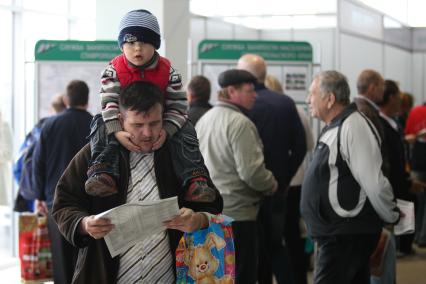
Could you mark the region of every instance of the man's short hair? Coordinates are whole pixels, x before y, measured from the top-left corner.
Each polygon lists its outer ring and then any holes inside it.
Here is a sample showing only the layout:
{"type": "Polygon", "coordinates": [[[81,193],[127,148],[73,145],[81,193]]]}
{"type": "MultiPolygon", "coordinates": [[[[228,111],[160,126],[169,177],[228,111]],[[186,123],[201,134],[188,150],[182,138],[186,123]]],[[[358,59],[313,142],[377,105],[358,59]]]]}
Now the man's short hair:
{"type": "Polygon", "coordinates": [[[120,111],[123,113],[124,111],[129,110],[135,111],[141,113],[145,112],[152,108],[155,104],[159,103],[164,108],[164,97],[161,91],[158,86],[153,84],[149,82],[141,81],[137,81],[132,83],[125,87],[120,95],[119,100],[120,111]]]}
{"type": "Polygon", "coordinates": [[[209,80],[209,79],[204,76],[200,75],[197,75],[192,78],[189,83],[187,87],[191,92],[193,101],[197,101],[208,102],[210,98],[211,90],[211,84],[209,80]]]}
{"type": "Polygon", "coordinates": [[[315,77],[318,81],[321,97],[331,93],[334,94],[337,103],[344,105],[348,105],[350,101],[350,90],[349,85],[345,76],[339,72],[333,70],[325,71],[320,73],[315,77]]]}
{"type": "Polygon", "coordinates": [[[369,69],[362,71],[357,80],[357,88],[358,94],[366,94],[370,85],[374,85],[376,86],[380,84],[383,80],[382,76],[377,71],[369,69]]]}
{"type": "Polygon", "coordinates": [[[68,98],[68,102],[70,107],[75,107],[84,106],[88,104],[89,88],[87,84],[83,81],[79,80],[72,80],[68,85],[66,89],[66,97],[68,98]]]}
{"type": "Polygon", "coordinates": [[[384,93],[382,101],[377,103],[379,106],[383,106],[387,104],[389,101],[391,97],[400,95],[400,90],[397,83],[395,81],[389,80],[385,80],[385,84],[384,93]]]}

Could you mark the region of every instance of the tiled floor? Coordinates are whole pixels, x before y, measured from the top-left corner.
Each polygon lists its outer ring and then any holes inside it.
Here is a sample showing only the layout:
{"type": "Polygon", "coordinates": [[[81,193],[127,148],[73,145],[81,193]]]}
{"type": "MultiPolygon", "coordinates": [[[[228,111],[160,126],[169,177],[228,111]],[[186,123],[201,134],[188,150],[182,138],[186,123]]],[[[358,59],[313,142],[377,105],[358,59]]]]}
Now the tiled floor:
{"type": "Polygon", "coordinates": [[[398,257],[397,264],[397,284],[426,284],[426,276],[425,278],[426,272],[426,248],[421,248],[415,247],[416,254],[399,258],[398,257]]]}
{"type": "Polygon", "coordinates": [[[15,263],[11,266],[9,266],[0,270],[0,278],[2,283],[14,284],[15,283],[21,283],[20,278],[20,269],[19,264],[17,259],[15,263]]]}
{"type": "MultiPolygon", "coordinates": [[[[425,272],[426,268],[426,248],[421,249],[416,247],[416,254],[411,256],[407,256],[397,259],[397,284],[426,284],[425,272]]],[[[9,284],[17,284],[21,283],[20,278],[20,274],[19,263],[17,259],[14,259],[9,262],[4,264],[0,263],[0,283],[9,284]]],[[[309,279],[309,283],[312,283],[312,279],[309,279]]],[[[309,276],[312,277],[310,272],[309,276]]],[[[54,283],[52,282],[45,282],[48,283],[54,283]]]]}
{"type": "MultiPolygon", "coordinates": [[[[6,263],[6,261],[0,262],[0,283],[9,284],[17,284],[21,283],[20,272],[19,260],[17,259],[9,259],[6,263]]],[[[38,284],[41,282],[33,282],[30,284],[38,284]]],[[[53,284],[53,282],[45,282],[45,284],[53,284]]]]}

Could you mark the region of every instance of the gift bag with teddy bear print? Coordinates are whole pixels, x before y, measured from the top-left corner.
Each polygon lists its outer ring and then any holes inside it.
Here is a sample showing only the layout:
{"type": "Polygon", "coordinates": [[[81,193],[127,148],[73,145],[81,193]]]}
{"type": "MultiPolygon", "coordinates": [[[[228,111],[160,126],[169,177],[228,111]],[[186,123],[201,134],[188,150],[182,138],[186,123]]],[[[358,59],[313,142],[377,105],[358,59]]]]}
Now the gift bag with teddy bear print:
{"type": "Polygon", "coordinates": [[[231,225],[232,219],[223,215],[219,215],[209,218],[210,222],[208,228],[189,233],[185,233],[179,243],[176,253],[176,258],[177,284],[196,283],[218,283],[223,284],[234,283],[235,277],[235,254],[232,229],[231,225]]]}

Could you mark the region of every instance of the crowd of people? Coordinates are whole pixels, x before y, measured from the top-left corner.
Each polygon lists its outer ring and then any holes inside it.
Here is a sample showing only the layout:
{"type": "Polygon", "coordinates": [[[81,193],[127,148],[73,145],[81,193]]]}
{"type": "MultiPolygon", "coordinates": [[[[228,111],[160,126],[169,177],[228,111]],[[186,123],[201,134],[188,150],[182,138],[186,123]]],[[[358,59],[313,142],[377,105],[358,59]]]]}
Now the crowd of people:
{"type": "Polygon", "coordinates": [[[102,73],[101,84],[102,113],[94,117],[86,111],[89,91],[86,83],[77,80],[70,82],[63,97],[66,108],[39,125],[39,136],[36,140],[32,160],[32,181],[36,211],[49,217],[49,232],[52,242],[54,283],[174,283],[176,275],[174,256],[180,238],[184,232],[193,232],[208,227],[212,216],[222,213],[231,217],[235,249],[235,283],[267,283],[306,284],[310,255],[309,244],[316,243],[314,283],[395,283],[397,254],[414,254],[413,242],[426,247],[426,104],[402,111],[401,102],[408,101],[409,95],[403,95],[395,81],[385,79],[375,70],[362,70],[357,81],[357,94],[352,102],[348,80],[339,71],[323,71],[316,74],[310,86],[306,102],[311,117],[320,120],[324,126],[315,143],[306,111],[285,94],[278,79],[267,73],[267,63],[260,55],[244,54],[234,67],[218,75],[218,102],[210,104],[211,82],[202,75],[194,76],[184,89],[181,77],[168,60],[157,53],[161,39],[157,18],[147,10],[134,10],[126,14],[120,23],[118,41],[122,54],[113,59],[102,73]],[[116,257],[111,258],[103,238],[115,227],[108,218],[94,218],[97,214],[126,203],[163,199],[178,195],[180,212],[165,224],[166,230],[138,243],[116,257]],[[397,208],[397,198],[416,203],[416,234],[398,236],[393,235],[393,226],[406,216],[397,208]],[[383,240],[389,245],[381,246],[383,240]]]}

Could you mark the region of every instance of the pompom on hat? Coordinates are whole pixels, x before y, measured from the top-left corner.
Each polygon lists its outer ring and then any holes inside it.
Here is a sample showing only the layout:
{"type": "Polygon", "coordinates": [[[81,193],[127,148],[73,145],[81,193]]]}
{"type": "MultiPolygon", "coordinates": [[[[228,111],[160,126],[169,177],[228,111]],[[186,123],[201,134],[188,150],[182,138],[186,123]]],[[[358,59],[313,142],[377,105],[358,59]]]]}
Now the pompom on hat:
{"type": "Polygon", "coordinates": [[[118,41],[120,50],[125,42],[134,42],[138,41],[152,44],[156,50],[159,48],[161,43],[160,28],[156,17],[147,10],[139,9],[141,10],[134,10],[127,13],[122,19],[119,26],[119,32],[118,41]]]}

